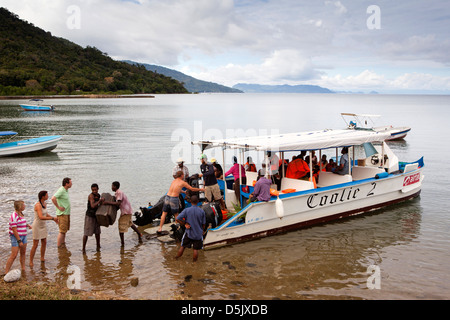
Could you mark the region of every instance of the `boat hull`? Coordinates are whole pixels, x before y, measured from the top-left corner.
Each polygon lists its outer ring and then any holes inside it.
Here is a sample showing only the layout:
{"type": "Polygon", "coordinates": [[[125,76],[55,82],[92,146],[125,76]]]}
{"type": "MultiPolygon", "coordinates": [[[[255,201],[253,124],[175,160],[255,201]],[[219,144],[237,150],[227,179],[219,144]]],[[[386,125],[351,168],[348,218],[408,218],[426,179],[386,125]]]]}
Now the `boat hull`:
{"type": "Polygon", "coordinates": [[[280,196],[282,201],[284,214],[281,219],[277,216],[275,200],[266,203],[258,202],[247,206],[242,212],[246,212],[245,223],[237,224],[235,218],[217,228],[209,230],[204,241],[205,249],[223,246],[286,232],[351,216],[368,212],[417,197],[420,193],[423,177],[421,168],[404,174],[390,175],[386,178],[378,179],[373,178],[344,184],[280,196]]]}
{"type": "Polygon", "coordinates": [[[46,136],[44,137],[35,138],[24,140],[16,141],[0,144],[0,157],[9,156],[19,155],[36,152],[40,152],[52,150],[57,147],[57,143],[63,138],[60,136],[46,136]]]}
{"type": "Polygon", "coordinates": [[[44,111],[44,112],[48,111],[52,111],[54,110],[53,106],[43,106],[25,105],[19,105],[24,109],[22,110],[29,111],[44,111]]]}

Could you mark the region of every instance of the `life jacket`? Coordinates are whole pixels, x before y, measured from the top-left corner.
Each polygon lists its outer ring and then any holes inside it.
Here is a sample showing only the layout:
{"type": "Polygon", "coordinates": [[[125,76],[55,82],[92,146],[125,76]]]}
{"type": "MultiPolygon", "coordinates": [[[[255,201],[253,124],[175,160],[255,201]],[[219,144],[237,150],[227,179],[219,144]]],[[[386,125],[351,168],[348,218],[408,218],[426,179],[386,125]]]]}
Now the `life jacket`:
{"type": "Polygon", "coordinates": [[[256,165],[253,163],[249,164],[248,161],[245,165],[246,167],[247,165],[249,169],[247,170],[250,172],[257,172],[256,165]]]}
{"type": "Polygon", "coordinates": [[[304,177],[310,170],[308,165],[304,160],[300,159],[293,160],[295,161],[290,162],[286,171],[286,176],[287,178],[298,179],[304,177]]]}

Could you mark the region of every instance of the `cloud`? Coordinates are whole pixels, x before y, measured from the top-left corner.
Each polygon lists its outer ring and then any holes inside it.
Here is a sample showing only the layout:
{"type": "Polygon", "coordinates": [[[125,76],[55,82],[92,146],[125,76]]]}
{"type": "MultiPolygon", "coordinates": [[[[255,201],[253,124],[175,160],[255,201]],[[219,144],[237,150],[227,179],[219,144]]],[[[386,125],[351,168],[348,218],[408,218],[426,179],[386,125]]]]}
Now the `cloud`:
{"type": "Polygon", "coordinates": [[[276,50],[271,53],[270,56],[262,60],[261,63],[255,64],[236,65],[231,63],[214,69],[202,70],[201,72],[197,72],[185,69],[184,71],[198,78],[210,81],[220,81],[225,84],[231,86],[239,82],[250,83],[268,84],[291,83],[319,78],[320,72],[316,70],[312,62],[309,58],[305,58],[302,54],[295,50],[288,49],[284,50],[276,50]]]}
{"type": "Polygon", "coordinates": [[[450,40],[447,39],[443,40],[438,40],[435,34],[429,34],[427,35],[419,36],[415,35],[398,41],[390,41],[383,45],[380,51],[382,55],[392,60],[425,60],[438,62],[446,64],[450,64],[450,57],[448,53],[450,50],[450,40]]]}
{"type": "Polygon", "coordinates": [[[359,91],[368,92],[374,90],[384,92],[396,92],[409,91],[424,92],[429,91],[442,93],[445,92],[450,92],[450,76],[438,76],[426,73],[419,73],[415,72],[411,73],[405,73],[393,78],[389,78],[384,75],[378,74],[373,71],[365,70],[362,72],[354,76],[347,76],[345,77],[339,74],[332,77],[325,75],[319,79],[314,81],[314,83],[331,89],[337,91],[359,91]]]}
{"type": "Polygon", "coordinates": [[[415,0],[405,2],[377,0],[376,5],[380,7],[381,29],[372,31],[367,28],[367,8],[372,2],[362,1],[324,0],[320,1],[294,0],[59,0],[2,0],[0,4],[24,19],[57,36],[68,39],[83,46],[94,46],[116,59],[129,59],[144,63],[153,63],[184,71],[201,79],[232,85],[238,82],[254,82],[272,84],[276,82],[294,84],[307,81],[332,82],[337,85],[354,84],[360,87],[383,84],[398,78],[394,85],[406,84],[419,86],[420,82],[412,79],[425,78],[426,74],[434,76],[433,86],[441,85],[446,86],[445,76],[449,74],[450,54],[450,37],[448,3],[444,0],[429,1],[415,0]],[[71,14],[66,11],[72,5],[80,8],[80,28],[71,29],[66,26],[71,14]],[[384,75],[367,70],[394,69],[399,65],[403,68],[394,75],[384,75]]]}

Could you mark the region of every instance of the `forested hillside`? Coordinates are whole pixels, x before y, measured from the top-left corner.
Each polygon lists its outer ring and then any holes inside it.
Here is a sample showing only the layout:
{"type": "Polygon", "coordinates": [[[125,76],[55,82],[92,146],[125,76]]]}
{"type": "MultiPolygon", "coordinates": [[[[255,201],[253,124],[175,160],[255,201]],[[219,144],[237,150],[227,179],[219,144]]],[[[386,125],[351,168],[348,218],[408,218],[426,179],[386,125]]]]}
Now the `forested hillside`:
{"type": "Polygon", "coordinates": [[[82,47],[65,39],[52,36],[50,32],[45,31],[27,22],[21,20],[13,13],[4,8],[0,8],[0,95],[22,95],[104,93],[129,94],[146,93],[188,93],[181,83],[169,77],[146,70],[144,66],[136,66],[114,60],[94,47],[82,47]]]}

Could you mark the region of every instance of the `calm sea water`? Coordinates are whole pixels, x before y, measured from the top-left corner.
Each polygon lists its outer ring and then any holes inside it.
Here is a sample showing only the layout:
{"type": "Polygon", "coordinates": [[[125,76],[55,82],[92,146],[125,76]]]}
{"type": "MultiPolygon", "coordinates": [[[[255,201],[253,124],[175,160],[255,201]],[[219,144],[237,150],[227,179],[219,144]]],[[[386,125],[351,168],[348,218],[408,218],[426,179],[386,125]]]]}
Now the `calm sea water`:
{"type": "MultiPolygon", "coordinates": [[[[20,110],[19,101],[0,101],[0,130],[14,130],[22,137],[63,135],[57,148],[51,152],[25,157],[0,158],[0,271],[4,268],[10,252],[10,244],[7,228],[14,200],[23,199],[27,206],[25,214],[30,223],[34,218],[33,207],[39,190],[48,190],[51,195],[58,189],[64,176],[72,178],[73,186],[70,190],[72,205],[72,225],[67,237],[67,250],[56,249],[57,225],[48,221],[49,234],[45,265],[40,265],[38,249],[33,270],[27,266],[26,278],[66,283],[69,265],[79,266],[81,273],[81,288],[133,299],[165,299],[178,298],[203,299],[450,299],[450,293],[450,198],[449,193],[450,151],[446,140],[450,133],[450,96],[339,95],[291,94],[202,94],[198,95],[158,95],[154,98],[124,99],[83,99],[51,100],[58,110],[49,114],[24,113],[20,110]],[[202,252],[196,265],[191,262],[191,251],[187,250],[183,258],[174,261],[179,244],[164,244],[154,239],[145,239],[140,245],[131,229],[125,236],[125,248],[121,250],[117,225],[102,229],[102,250],[95,252],[95,240],[90,237],[86,256],[81,253],[84,216],[91,183],[98,183],[102,192],[110,192],[111,181],[118,180],[136,211],[150,201],[155,202],[166,192],[172,179],[171,172],[177,157],[184,157],[192,174],[198,171],[199,150],[189,145],[191,139],[228,137],[232,136],[291,132],[345,127],[340,112],[382,114],[379,125],[411,126],[412,130],[404,141],[389,143],[401,161],[413,161],[425,156],[425,178],[421,196],[414,200],[366,215],[215,250],[202,252]],[[366,284],[373,266],[379,271],[380,289],[366,284]],[[130,280],[137,277],[139,286],[131,287],[130,280]]],[[[228,169],[232,154],[227,152],[225,156],[228,169]]],[[[208,154],[222,161],[221,154],[208,154]]],[[[54,215],[54,208],[49,204],[50,214],[54,215]]],[[[20,267],[17,258],[14,267],[20,267]]]]}

